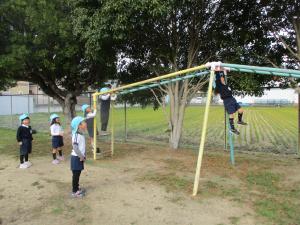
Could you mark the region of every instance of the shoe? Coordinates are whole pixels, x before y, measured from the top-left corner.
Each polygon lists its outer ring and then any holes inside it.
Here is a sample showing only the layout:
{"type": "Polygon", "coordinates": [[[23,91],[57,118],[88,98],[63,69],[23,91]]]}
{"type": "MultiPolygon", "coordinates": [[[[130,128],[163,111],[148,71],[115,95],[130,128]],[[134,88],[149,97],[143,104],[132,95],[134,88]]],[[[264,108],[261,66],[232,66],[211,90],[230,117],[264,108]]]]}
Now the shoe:
{"type": "Polygon", "coordinates": [[[61,161],[64,161],[64,156],[58,156],[57,159],[61,161]]]}
{"type": "Polygon", "coordinates": [[[52,164],[56,164],[55,165],[59,164],[59,160],[56,159],[52,161],[52,164]]]}
{"type": "Polygon", "coordinates": [[[78,191],[84,195],[86,191],[85,188],[81,187],[80,188],[79,186],[78,191]]]}
{"type": "Polygon", "coordinates": [[[240,133],[238,130],[234,129],[230,129],[230,133],[234,134],[239,135],[240,133]]]}
{"type": "Polygon", "coordinates": [[[33,164],[29,161],[23,163],[25,164],[29,167],[33,166],[31,165],[33,164]]]}
{"type": "Polygon", "coordinates": [[[73,191],[72,196],[74,198],[82,198],[84,196],[82,192],[79,190],[78,191],[74,193],[73,191]]]}
{"type": "Polygon", "coordinates": [[[243,121],[238,121],[237,124],[242,125],[247,125],[247,123],[243,121]]]}
{"type": "Polygon", "coordinates": [[[22,169],[26,169],[30,167],[26,164],[24,163],[22,164],[20,164],[19,168],[22,169]]]}
{"type": "Polygon", "coordinates": [[[100,135],[102,136],[106,136],[109,135],[109,132],[105,131],[101,131],[100,135]]]}

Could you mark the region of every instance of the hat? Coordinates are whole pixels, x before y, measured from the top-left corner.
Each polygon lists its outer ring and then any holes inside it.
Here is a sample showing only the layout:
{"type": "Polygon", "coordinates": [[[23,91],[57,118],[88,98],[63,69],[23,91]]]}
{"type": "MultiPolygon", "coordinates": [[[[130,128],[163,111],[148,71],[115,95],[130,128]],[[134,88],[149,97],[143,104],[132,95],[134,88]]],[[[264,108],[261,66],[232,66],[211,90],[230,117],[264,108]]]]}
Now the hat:
{"type": "Polygon", "coordinates": [[[29,119],[29,115],[27,114],[21,114],[23,115],[19,116],[19,119],[22,124],[23,119],[24,120],[27,119],[29,119]]]}
{"type": "Polygon", "coordinates": [[[90,106],[86,104],[84,104],[84,106],[83,104],[81,108],[83,112],[85,112],[87,108],[91,107],[90,106]]]}
{"type": "Polygon", "coordinates": [[[98,90],[101,92],[105,92],[111,90],[107,87],[104,87],[98,90]]]}
{"type": "Polygon", "coordinates": [[[71,128],[72,134],[75,134],[77,132],[78,128],[78,127],[82,121],[83,122],[85,119],[82,117],[78,116],[74,118],[73,118],[71,122],[71,128]]]}
{"type": "Polygon", "coordinates": [[[60,117],[56,114],[51,114],[50,119],[51,122],[55,119],[60,117]]]}

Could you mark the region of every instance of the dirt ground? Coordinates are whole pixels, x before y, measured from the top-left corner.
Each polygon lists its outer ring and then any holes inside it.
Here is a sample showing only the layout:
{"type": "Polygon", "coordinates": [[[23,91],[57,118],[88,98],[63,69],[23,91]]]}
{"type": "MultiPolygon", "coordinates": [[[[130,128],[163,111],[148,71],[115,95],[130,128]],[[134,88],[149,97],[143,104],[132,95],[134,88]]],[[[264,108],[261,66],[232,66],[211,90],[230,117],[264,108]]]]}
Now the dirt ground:
{"type": "Polygon", "coordinates": [[[240,190],[247,190],[243,183],[243,178],[249,169],[270,168],[277,163],[280,166],[275,169],[282,171],[280,167],[289,166],[287,182],[300,182],[299,169],[299,164],[293,159],[288,158],[283,160],[279,157],[269,163],[262,161],[256,164],[258,156],[245,155],[237,159],[238,166],[234,168],[230,166],[228,153],[209,153],[204,156],[204,164],[199,194],[196,198],[191,196],[196,158],[196,154],[191,151],[174,152],[164,148],[136,145],[117,145],[116,155],[112,158],[107,158],[95,161],[91,159],[87,161],[79,183],[88,191],[84,199],[74,199],[70,198],[71,184],[71,172],[69,168],[69,159],[58,165],[51,165],[51,154],[47,157],[31,157],[33,166],[25,170],[17,169],[18,163],[16,158],[2,156],[0,163],[0,224],[44,225],[51,224],[74,225],[78,224],[129,225],[158,225],[162,224],[195,225],[199,224],[212,225],[238,224],[242,225],[265,224],[265,220],[257,215],[250,201],[244,201],[244,195],[240,194],[240,190]],[[235,193],[237,187],[239,192],[235,193]]]}

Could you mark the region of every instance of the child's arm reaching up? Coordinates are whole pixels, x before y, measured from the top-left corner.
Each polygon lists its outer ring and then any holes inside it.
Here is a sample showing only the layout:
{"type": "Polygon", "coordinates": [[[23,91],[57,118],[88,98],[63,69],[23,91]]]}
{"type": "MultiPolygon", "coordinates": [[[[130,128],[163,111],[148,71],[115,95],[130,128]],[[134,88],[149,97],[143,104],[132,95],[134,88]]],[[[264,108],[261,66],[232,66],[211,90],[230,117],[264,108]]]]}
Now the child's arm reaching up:
{"type": "Polygon", "coordinates": [[[93,118],[96,116],[97,110],[95,109],[94,111],[89,113],[86,115],[86,119],[93,118]]]}

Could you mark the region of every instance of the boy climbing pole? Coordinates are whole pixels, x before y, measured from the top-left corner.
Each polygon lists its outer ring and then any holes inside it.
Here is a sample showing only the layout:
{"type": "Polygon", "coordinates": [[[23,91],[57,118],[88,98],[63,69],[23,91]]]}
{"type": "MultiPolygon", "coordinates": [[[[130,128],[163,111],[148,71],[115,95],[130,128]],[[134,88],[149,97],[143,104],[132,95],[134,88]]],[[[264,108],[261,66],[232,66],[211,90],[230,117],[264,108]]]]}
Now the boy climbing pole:
{"type": "Polygon", "coordinates": [[[241,125],[246,125],[248,124],[243,121],[243,115],[244,111],[233,96],[230,87],[226,84],[224,71],[217,71],[215,72],[216,76],[216,92],[219,93],[224,105],[225,109],[229,115],[230,132],[234,133],[234,134],[238,135],[241,133],[235,128],[234,123],[234,116],[237,111],[238,113],[238,121],[237,123],[241,125]]]}

